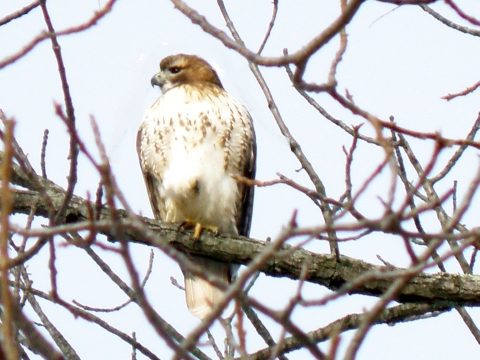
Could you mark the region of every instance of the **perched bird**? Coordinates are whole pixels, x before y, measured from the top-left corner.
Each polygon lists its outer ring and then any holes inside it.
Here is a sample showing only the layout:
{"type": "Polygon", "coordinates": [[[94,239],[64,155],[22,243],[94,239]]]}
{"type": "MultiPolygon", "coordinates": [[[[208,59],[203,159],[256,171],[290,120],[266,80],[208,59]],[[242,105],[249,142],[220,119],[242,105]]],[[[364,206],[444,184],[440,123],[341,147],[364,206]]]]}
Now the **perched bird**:
{"type": "MultiPolygon", "coordinates": [[[[248,236],[251,224],[254,188],[236,179],[232,175],[254,179],[256,166],[256,142],[251,116],[242,104],[225,91],[215,70],[204,59],[193,55],[179,54],[166,57],[160,63],[160,71],[151,78],[151,84],[160,87],[162,94],[146,111],[137,136],[137,150],[154,216],[163,222],[182,223],[195,227],[195,237],[199,238],[202,228],[217,229],[220,234],[248,236]]],[[[205,280],[182,269],[185,279],[185,290],[187,306],[192,314],[202,319],[208,315],[212,307],[221,299],[223,292],[205,280]]],[[[215,276],[227,285],[236,274],[238,266],[192,255],[192,261],[203,268],[206,274],[215,276]]]]}

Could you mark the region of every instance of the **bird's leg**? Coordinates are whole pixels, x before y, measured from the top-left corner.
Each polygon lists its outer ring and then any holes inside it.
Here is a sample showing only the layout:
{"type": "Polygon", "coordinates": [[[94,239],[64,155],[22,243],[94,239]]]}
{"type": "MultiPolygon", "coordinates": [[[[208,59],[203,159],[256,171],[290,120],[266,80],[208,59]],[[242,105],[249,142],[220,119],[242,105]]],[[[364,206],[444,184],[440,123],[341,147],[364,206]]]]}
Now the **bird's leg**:
{"type": "Polygon", "coordinates": [[[198,240],[199,239],[203,229],[201,224],[200,223],[196,223],[195,225],[194,232],[194,237],[193,235],[194,240],[198,240]]]}
{"type": "Polygon", "coordinates": [[[196,221],[195,221],[187,219],[179,226],[179,230],[180,228],[189,229],[194,229],[194,233],[193,238],[194,240],[198,240],[200,238],[201,234],[204,229],[214,233],[214,235],[218,235],[219,231],[218,227],[210,225],[203,225],[200,223],[196,221]]]}

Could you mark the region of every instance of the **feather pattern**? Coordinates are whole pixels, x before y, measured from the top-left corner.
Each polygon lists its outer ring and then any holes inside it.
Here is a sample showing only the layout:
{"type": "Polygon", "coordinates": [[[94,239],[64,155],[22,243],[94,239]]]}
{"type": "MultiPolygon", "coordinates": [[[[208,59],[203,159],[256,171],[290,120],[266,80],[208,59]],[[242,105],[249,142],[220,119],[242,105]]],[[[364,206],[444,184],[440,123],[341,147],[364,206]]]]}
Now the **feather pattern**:
{"type": "MultiPolygon", "coordinates": [[[[223,234],[248,236],[252,217],[253,199],[253,188],[235,180],[232,175],[242,176],[253,179],[255,175],[256,146],[252,120],[246,108],[224,90],[215,72],[204,60],[194,56],[180,54],[161,60],[161,72],[152,77],[152,84],[161,86],[163,93],[145,113],[137,138],[137,151],[154,215],[160,221],[178,223],[186,221],[197,223],[208,227],[215,227],[223,234]]],[[[184,271],[187,306],[192,314],[203,319],[224,294],[206,280],[184,271]]],[[[228,284],[236,272],[238,266],[196,256],[191,259],[209,274],[228,284]]]]}

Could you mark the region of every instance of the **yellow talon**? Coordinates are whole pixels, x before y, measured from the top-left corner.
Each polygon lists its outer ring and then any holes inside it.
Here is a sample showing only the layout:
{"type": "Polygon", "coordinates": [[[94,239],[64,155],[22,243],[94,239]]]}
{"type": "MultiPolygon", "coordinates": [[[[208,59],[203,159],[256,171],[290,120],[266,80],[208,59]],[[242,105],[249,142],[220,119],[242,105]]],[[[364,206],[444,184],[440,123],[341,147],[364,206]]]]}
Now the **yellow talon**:
{"type": "Polygon", "coordinates": [[[203,228],[213,233],[215,236],[219,234],[219,228],[217,226],[207,225],[205,226],[203,226],[203,228]]]}
{"type": "Polygon", "coordinates": [[[210,225],[203,225],[199,223],[196,223],[195,225],[194,236],[194,240],[198,240],[200,238],[201,234],[204,229],[209,231],[213,233],[215,236],[218,235],[219,232],[218,227],[210,225]]]}
{"type": "Polygon", "coordinates": [[[200,238],[201,234],[204,229],[214,233],[214,235],[218,235],[219,232],[218,227],[210,225],[202,225],[201,223],[187,219],[181,224],[179,228],[192,229],[193,227],[194,231],[193,240],[197,240],[200,238]]]}

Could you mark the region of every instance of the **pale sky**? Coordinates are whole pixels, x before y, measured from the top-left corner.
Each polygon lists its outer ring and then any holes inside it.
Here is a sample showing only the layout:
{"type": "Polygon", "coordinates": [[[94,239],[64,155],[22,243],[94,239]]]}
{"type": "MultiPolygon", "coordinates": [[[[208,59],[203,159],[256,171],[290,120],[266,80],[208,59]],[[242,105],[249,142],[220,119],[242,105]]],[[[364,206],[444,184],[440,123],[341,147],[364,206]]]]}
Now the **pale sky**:
{"type": "MultiPolygon", "coordinates": [[[[146,216],[152,216],[136,155],[135,138],[144,111],[161,93],[149,85],[162,57],[181,52],[200,55],[218,68],[224,87],[245,104],[253,116],[258,144],[257,179],[270,181],[279,172],[313,189],[305,174],[295,172],[300,166],[277,127],[264,97],[245,60],[194,25],[166,0],[118,1],[111,13],[87,32],[59,38],[81,136],[91,150],[95,150],[90,118],[92,114],[98,123],[119,185],[133,209],[146,216]]],[[[417,6],[401,7],[370,1],[365,4],[347,29],[349,45],[338,71],[339,90],[347,89],[358,105],[385,120],[392,114],[400,126],[421,131],[439,131],[446,137],[460,139],[465,137],[480,111],[480,90],[466,97],[448,102],[440,98],[446,94],[460,91],[480,80],[480,39],[446,27],[417,6]]],[[[54,112],[54,102],[62,104],[63,96],[51,46],[47,40],[19,61],[0,71],[0,108],[17,122],[16,137],[38,171],[43,130],[51,130],[47,151],[47,172],[51,180],[62,186],[66,185],[68,145],[67,131],[54,112]]],[[[313,164],[332,198],[338,198],[344,191],[345,158],[341,146],[350,147],[351,137],[321,116],[294,90],[283,68],[261,68],[287,125],[313,164]]],[[[435,318],[392,326],[374,326],[359,353],[358,359],[479,359],[480,348],[457,313],[452,311],[435,318]]],[[[60,296],[94,307],[114,307],[125,301],[125,297],[80,249],[60,248],[58,254],[60,296]]],[[[279,57],[285,47],[294,52],[329,24],[339,13],[339,1],[279,1],[278,21],[263,53],[279,57]]],[[[305,196],[284,185],[257,189],[251,235],[255,239],[275,238],[297,208],[299,226],[322,224],[323,220],[317,207],[305,196]]],[[[127,344],[97,327],[45,303],[45,309],[82,359],[130,359],[131,350],[127,344]]],[[[153,273],[146,287],[150,301],[162,316],[185,336],[199,321],[188,313],[182,291],[170,285],[170,275],[182,282],[181,272],[172,261],[156,250],[153,273]]],[[[252,50],[257,50],[271,17],[271,0],[226,1],[226,6],[241,35],[252,50]]],[[[342,254],[380,265],[377,255],[397,266],[407,266],[409,260],[398,238],[375,235],[356,242],[340,244],[342,254]]],[[[315,329],[352,312],[361,312],[375,304],[375,298],[351,296],[326,307],[297,311],[293,319],[306,331],[315,329]]],[[[157,335],[136,307],[131,304],[120,313],[101,315],[128,335],[136,331],[137,339],[163,359],[170,357],[171,351],[157,335]]],[[[29,14],[0,28],[0,60],[18,51],[45,27],[39,8],[29,14]]],[[[72,1],[48,0],[53,24],[58,31],[87,20],[105,1],[94,0],[72,1]]],[[[250,294],[278,309],[285,305],[298,285],[293,281],[262,276],[250,294]]],[[[478,152],[469,150],[456,169],[437,189],[442,194],[458,179],[458,196],[461,200],[478,167],[478,152]]],[[[357,189],[381,160],[382,150],[360,143],[353,169],[357,189]]],[[[383,175],[359,200],[359,206],[373,218],[383,215],[383,207],[378,198],[388,194],[389,174],[383,175]]],[[[339,40],[334,40],[316,55],[307,69],[307,79],[320,83],[325,81],[339,40]]],[[[28,263],[34,286],[49,291],[47,253],[45,249],[39,257],[28,263]]],[[[76,193],[81,196],[95,192],[98,176],[82,156],[76,193]]],[[[313,96],[332,115],[351,126],[365,122],[339,106],[326,95],[313,96]]],[[[213,24],[227,31],[215,1],[189,1],[213,24]]],[[[149,248],[134,245],[136,263],[141,274],[147,269],[149,248]]],[[[97,250],[125,280],[129,280],[118,255],[97,250]]],[[[425,163],[433,150],[433,142],[412,141],[412,146],[425,163]]],[[[1,1],[0,18],[26,5],[31,1],[1,1]]],[[[456,0],[462,8],[480,20],[480,3],[476,0],[456,0]]],[[[470,26],[441,3],[431,6],[457,23],[470,26]]],[[[328,293],[325,288],[307,284],[303,293],[308,299],[328,293]]],[[[462,221],[469,227],[480,226],[476,212],[470,211],[462,221]]],[[[324,253],[329,251],[326,243],[309,244],[309,249],[324,253]]],[[[265,346],[256,338],[247,345],[251,351],[265,346]]],[[[435,218],[424,222],[432,231],[439,228],[435,218]]],[[[342,335],[341,352],[353,334],[349,332],[342,335]]],[[[480,312],[476,309],[467,310],[480,325],[480,312]]],[[[366,123],[361,130],[370,136],[374,129],[366,123]]],[[[304,352],[287,356],[291,359],[306,359],[304,352]]],[[[450,272],[460,271],[453,262],[448,262],[450,272]]],[[[275,337],[280,330],[267,320],[275,337]]]]}

